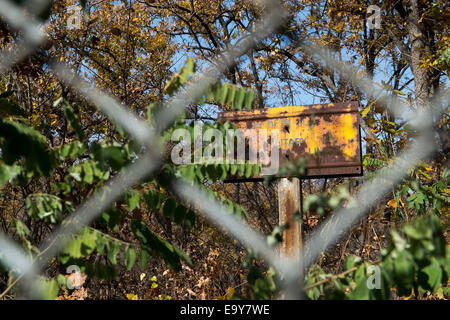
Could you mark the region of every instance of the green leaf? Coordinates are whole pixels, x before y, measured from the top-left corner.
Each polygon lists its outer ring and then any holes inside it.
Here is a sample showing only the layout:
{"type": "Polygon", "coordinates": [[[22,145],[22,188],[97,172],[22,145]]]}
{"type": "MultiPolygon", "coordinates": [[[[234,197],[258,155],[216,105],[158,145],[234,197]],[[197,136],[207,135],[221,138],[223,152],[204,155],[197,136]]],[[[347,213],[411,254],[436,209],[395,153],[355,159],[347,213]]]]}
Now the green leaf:
{"type": "Polygon", "coordinates": [[[125,264],[127,268],[127,270],[131,270],[135,262],[136,258],[136,251],[130,246],[129,245],[125,251],[125,264]]]}
{"type": "Polygon", "coordinates": [[[446,250],[446,272],[449,278],[450,276],[450,246],[448,246],[446,250]]]}
{"type": "Polygon", "coordinates": [[[172,198],[168,198],[170,199],[167,199],[164,205],[163,210],[164,215],[168,217],[172,216],[174,213],[176,205],[176,201],[172,198]]]}
{"type": "Polygon", "coordinates": [[[393,230],[391,230],[392,243],[393,242],[395,246],[395,247],[398,251],[402,251],[406,249],[407,244],[406,240],[401,237],[397,231],[393,230]]]}
{"type": "Polygon", "coordinates": [[[195,223],[195,213],[191,210],[189,210],[186,215],[185,220],[185,227],[188,229],[186,230],[191,230],[193,227],[195,223]]]}
{"type": "Polygon", "coordinates": [[[226,84],[221,87],[220,96],[218,102],[222,105],[224,105],[226,103],[226,99],[227,97],[228,91],[230,87],[228,84],[226,84]]]}
{"type": "Polygon", "coordinates": [[[107,244],[107,254],[108,258],[113,265],[117,264],[117,255],[120,251],[121,246],[121,242],[114,240],[110,240],[107,244]]]}
{"type": "Polygon", "coordinates": [[[97,236],[96,234],[91,228],[85,227],[82,232],[80,236],[81,240],[81,244],[80,251],[83,256],[86,256],[92,253],[96,247],[97,236]]]}
{"type": "Polygon", "coordinates": [[[427,275],[428,279],[427,281],[429,286],[430,289],[431,287],[432,292],[436,292],[438,288],[442,285],[443,275],[442,269],[438,261],[433,257],[431,260],[432,262],[430,265],[422,269],[423,273],[427,275]]]}
{"type": "Polygon", "coordinates": [[[355,266],[360,265],[362,261],[360,257],[355,255],[349,255],[346,259],[344,263],[344,269],[347,270],[348,270],[354,267],[355,266]]]}
{"type": "Polygon", "coordinates": [[[95,158],[100,164],[105,169],[107,164],[114,170],[119,170],[128,163],[127,159],[121,148],[116,146],[101,146],[97,144],[93,144],[92,149],[95,158]]]}
{"type": "Polygon", "coordinates": [[[68,159],[77,157],[85,153],[86,152],[86,148],[84,144],[79,141],[75,141],[70,143],[62,145],[58,150],[57,148],[57,155],[59,159],[63,161],[68,159]]]}
{"type": "Polygon", "coordinates": [[[236,216],[240,219],[242,219],[242,210],[241,206],[237,205],[233,206],[234,208],[234,212],[236,216]]]}
{"type": "Polygon", "coordinates": [[[169,80],[164,89],[164,91],[168,94],[172,96],[174,93],[178,91],[180,87],[187,83],[188,77],[195,72],[195,63],[193,59],[192,58],[188,58],[179,73],[176,74],[169,80]]]}
{"type": "Polygon", "coordinates": [[[227,175],[228,170],[227,168],[228,164],[218,164],[219,170],[221,174],[219,177],[219,180],[223,181],[227,179],[228,173],[227,175]]]}
{"type": "Polygon", "coordinates": [[[114,280],[116,278],[117,274],[116,269],[112,266],[106,265],[99,263],[92,264],[90,263],[86,263],[86,271],[85,269],[86,274],[90,277],[96,277],[100,279],[110,280],[114,280]]]}
{"type": "MultiPolygon", "coordinates": [[[[40,20],[45,21],[49,18],[52,12],[52,7],[53,1],[49,1],[47,2],[43,2],[44,6],[40,8],[39,13],[37,14],[40,20]]],[[[27,4],[28,6],[28,3],[27,4]]]]}
{"type": "Polygon", "coordinates": [[[83,174],[84,172],[83,181],[88,184],[89,184],[93,183],[94,179],[93,168],[92,170],[91,163],[89,162],[85,162],[83,165],[83,174]]]}
{"type": "Polygon", "coordinates": [[[109,241],[109,240],[107,237],[97,230],[95,231],[96,239],[96,249],[98,253],[102,255],[106,254],[107,250],[107,245],[109,241]]]}
{"type": "Polygon", "coordinates": [[[148,190],[148,191],[144,193],[144,199],[148,208],[151,210],[155,210],[155,205],[156,207],[155,200],[155,191],[153,190],[148,190]]]}
{"type": "Polygon", "coordinates": [[[136,208],[140,208],[140,196],[139,192],[132,190],[134,191],[130,191],[127,195],[127,203],[131,211],[135,209],[136,208]]]}
{"type": "Polygon", "coordinates": [[[174,219],[175,223],[180,224],[184,221],[186,214],[186,210],[185,206],[181,205],[178,205],[175,210],[174,213],[174,219]]]}
{"type": "Polygon", "coordinates": [[[69,168],[68,171],[69,172],[69,176],[73,177],[76,181],[81,182],[82,182],[82,176],[81,178],[82,171],[82,167],[80,165],[76,165],[74,166],[69,168]]]}
{"type": "Polygon", "coordinates": [[[365,265],[360,265],[356,270],[354,276],[354,281],[358,283],[362,281],[365,281],[366,277],[365,269],[365,265]]]}
{"type": "Polygon", "coordinates": [[[246,178],[250,178],[252,175],[253,170],[253,166],[251,164],[247,164],[246,166],[245,175],[246,178]]]}
{"type": "Polygon", "coordinates": [[[410,293],[413,286],[414,276],[414,263],[412,255],[408,251],[402,250],[404,251],[397,251],[394,260],[394,269],[396,282],[399,290],[399,294],[403,296],[405,295],[409,296],[410,293]]]}
{"type": "Polygon", "coordinates": [[[223,106],[228,105],[233,109],[237,109],[241,110],[244,106],[247,109],[252,109],[252,105],[255,97],[255,92],[252,90],[247,90],[244,88],[239,88],[235,85],[227,83],[223,84],[217,83],[208,90],[205,94],[205,101],[218,104],[223,106]]]}
{"type": "Polygon", "coordinates": [[[14,219],[15,223],[16,230],[20,238],[26,238],[26,236],[30,236],[30,231],[26,225],[20,220],[18,219],[14,219]]]}
{"type": "Polygon", "coordinates": [[[164,195],[154,190],[150,190],[144,194],[144,197],[146,201],[148,208],[153,211],[157,210],[160,208],[164,198],[164,195]]]}
{"type": "Polygon", "coordinates": [[[55,300],[58,294],[59,290],[58,282],[56,280],[52,279],[50,280],[43,277],[38,281],[38,290],[37,294],[41,299],[46,300],[55,300]]]}
{"type": "Polygon", "coordinates": [[[246,91],[244,88],[239,88],[236,94],[234,101],[233,108],[236,109],[241,110],[245,99],[246,91]]]}
{"type": "Polygon", "coordinates": [[[243,177],[246,171],[246,165],[244,164],[238,164],[238,176],[242,177],[242,175],[243,177]]]}
{"type": "Polygon", "coordinates": [[[112,207],[102,214],[100,218],[99,217],[99,222],[104,225],[108,225],[113,231],[117,231],[122,221],[122,219],[127,215],[118,208],[116,207],[112,207]]]}
{"type": "Polygon", "coordinates": [[[203,182],[204,180],[205,175],[204,175],[203,171],[205,167],[206,166],[195,166],[195,171],[198,181],[203,182]]]}
{"type": "Polygon", "coordinates": [[[182,259],[191,266],[192,264],[191,260],[185,254],[185,253],[171,245],[170,243],[162,239],[154,233],[146,226],[144,222],[134,219],[131,223],[131,228],[133,232],[136,236],[143,244],[143,245],[157,254],[172,268],[176,271],[181,271],[181,264],[180,259],[182,259]]]}
{"type": "Polygon", "coordinates": [[[365,278],[364,278],[357,282],[357,286],[354,291],[353,290],[350,294],[350,299],[355,300],[368,300],[370,296],[370,294],[369,289],[365,280],[365,278]]]}
{"type": "Polygon", "coordinates": [[[184,178],[188,181],[194,181],[196,178],[195,165],[186,165],[181,168],[181,173],[184,178]]]}
{"type": "Polygon", "coordinates": [[[206,169],[207,177],[210,181],[216,181],[218,177],[217,170],[215,165],[209,164],[210,165],[206,165],[206,169]]]}
{"type": "Polygon", "coordinates": [[[2,164],[0,164],[0,186],[7,182],[9,179],[9,170],[7,166],[2,164]]]}
{"type": "Polygon", "coordinates": [[[0,117],[12,117],[16,116],[21,117],[27,117],[27,113],[21,108],[12,100],[8,98],[1,98],[0,96],[0,117]]]}
{"type": "Polygon", "coordinates": [[[237,87],[233,85],[230,85],[228,90],[226,103],[230,105],[231,106],[233,106],[233,103],[236,95],[237,89],[237,87]]]}
{"type": "Polygon", "coordinates": [[[48,194],[32,194],[27,197],[25,202],[27,213],[31,218],[38,220],[43,220],[50,223],[56,223],[61,221],[63,213],[63,207],[62,200],[55,196],[48,194]]]}
{"type": "Polygon", "coordinates": [[[64,109],[64,113],[67,119],[71,126],[75,131],[76,134],[80,141],[86,140],[85,139],[85,135],[77,115],[75,113],[71,106],[66,102],[64,100],[63,105],[64,109]]]}
{"type": "Polygon", "coordinates": [[[253,177],[258,177],[261,168],[259,164],[254,164],[252,170],[253,177]]]}
{"type": "Polygon", "coordinates": [[[156,115],[161,111],[164,105],[161,103],[151,103],[147,108],[147,121],[154,124],[154,120],[156,115]]]}
{"type": "Polygon", "coordinates": [[[253,108],[253,102],[255,98],[255,92],[252,90],[248,91],[247,91],[245,96],[244,107],[249,110],[253,108]]]}
{"type": "Polygon", "coordinates": [[[141,247],[140,255],[139,260],[139,265],[141,270],[145,270],[146,266],[147,266],[148,259],[151,255],[151,251],[146,247],[141,247]]]}
{"type": "Polygon", "coordinates": [[[58,274],[57,278],[56,280],[59,286],[65,289],[67,289],[67,278],[62,274],[58,274]]]}
{"type": "Polygon", "coordinates": [[[79,237],[75,236],[76,237],[71,237],[71,240],[61,252],[62,255],[67,255],[72,258],[80,258],[84,256],[81,252],[81,245],[82,241],[79,237]]]}
{"type": "Polygon", "coordinates": [[[11,121],[7,121],[0,118],[0,138],[3,138],[1,143],[2,157],[7,165],[11,165],[16,161],[23,157],[25,160],[24,165],[27,170],[32,171],[36,174],[49,176],[52,170],[54,161],[51,153],[47,150],[46,143],[46,138],[38,132],[31,128],[19,123],[11,121]]]}
{"type": "Polygon", "coordinates": [[[189,76],[195,72],[196,64],[195,66],[195,62],[192,58],[188,57],[185,63],[185,66],[182,68],[181,73],[182,84],[186,83],[189,76]]]}

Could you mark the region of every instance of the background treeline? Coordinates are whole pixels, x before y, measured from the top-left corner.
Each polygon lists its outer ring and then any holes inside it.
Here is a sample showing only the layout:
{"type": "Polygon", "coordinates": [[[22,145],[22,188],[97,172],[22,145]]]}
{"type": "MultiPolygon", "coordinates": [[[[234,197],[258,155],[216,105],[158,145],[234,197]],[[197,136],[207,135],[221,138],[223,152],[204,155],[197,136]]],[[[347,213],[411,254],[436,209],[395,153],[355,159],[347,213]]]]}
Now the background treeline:
{"type": "MultiPolygon", "coordinates": [[[[372,2],[381,8],[382,24],[378,30],[367,29],[367,1],[282,0],[291,17],[286,24],[239,59],[223,73],[221,81],[207,91],[201,101],[186,106],[183,116],[163,133],[167,146],[161,170],[124,194],[93,223],[72,238],[67,247],[45,266],[46,298],[73,299],[186,299],[276,298],[278,292],[277,275],[259,258],[221,230],[205,221],[192,206],[182,201],[168,183],[172,177],[180,177],[197,182],[228,207],[230,212],[267,236],[268,242],[275,245],[280,239],[276,183],[270,182],[223,184],[227,173],[249,176],[258,174],[259,167],[247,165],[238,166],[212,165],[177,167],[170,162],[170,133],[186,121],[197,120],[223,130],[228,124],[214,123],[218,111],[357,100],[362,102],[361,119],[364,141],[364,178],[305,180],[303,184],[305,238],[340,206],[345,206],[361,184],[370,179],[377,170],[390,166],[393,160],[417,135],[406,122],[387,111],[382,99],[367,96],[331,66],[327,67],[309,55],[299,44],[310,39],[334,51],[334,58],[346,65],[354,65],[377,86],[396,96],[413,110],[430,107],[432,99],[447,89],[450,58],[448,30],[449,13],[447,1],[397,0],[372,2]],[[66,268],[77,264],[85,275],[82,289],[67,289],[66,268]]],[[[70,1],[59,0],[41,14],[49,40],[34,53],[0,74],[0,230],[20,243],[32,261],[39,258],[44,240],[91,195],[144,152],[144,148],[128,136],[92,104],[49,71],[49,64],[56,60],[67,64],[84,79],[110,94],[141,118],[151,121],[159,106],[195,78],[216,55],[239,41],[266,12],[249,1],[187,0],[70,1]],[[69,29],[67,6],[75,4],[83,7],[80,28],[69,29]]],[[[449,179],[448,160],[450,148],[448,106],[444,104],[444,116],[435,120],[435,137],[439,150],[413,170],[349,232],[311,267],[305,280],[308,298],[384,299],[395,298],[448,299],[449,257],[449,179]],[[371,263],[379,266],[382,272],[382,289],[368,291],[366,282],[371,263]]],[[[0,265],[0,299],[20,298],[20,273],[0,265]]],[[[0,17],[0,45],[2,51],[14,50],[23,35],[12,28],[0,17]]]]}

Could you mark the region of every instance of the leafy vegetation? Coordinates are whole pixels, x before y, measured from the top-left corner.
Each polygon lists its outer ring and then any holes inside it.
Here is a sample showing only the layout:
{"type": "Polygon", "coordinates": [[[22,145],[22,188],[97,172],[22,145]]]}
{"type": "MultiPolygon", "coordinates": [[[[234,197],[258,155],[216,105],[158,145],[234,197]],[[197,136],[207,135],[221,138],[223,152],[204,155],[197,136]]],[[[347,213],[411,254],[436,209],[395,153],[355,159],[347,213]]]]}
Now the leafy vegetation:
{"type": "MultiPolygon", "coordinates": [[[[172,180],[181,179],[198,184],[238,219],[266,235],[266,242],[275,248],[283,239],[283,232],[288,226],[279,225],[275,177],[265,177],[265,181],[246,183],[223,183],[231,175],[247,179],[260,175],[261,167],[255,164],[219,163],[176,165],[170,161],[171,137],[176,129],[187,128],[193,138],[194,122],[201,121],[203,131],[216,128],[223,133],[234,125],[216,121],[217,113],[224,110],[250,110],[265,107],[326,102],[361,101],[364,178],[303,180],[303,213],[296,216],[303,223],[305,239],[339,208],[350,205],[360,185],[391,165],[393,160],[418,137],[406,121],[387,110],[382,96],[372,97],[342,77],[335,68],[325,67],[300,44],[314,41],[334,51],[338,62],[355,66],[376,86],[393,95],[412,109],[428,108],[438,93],[448,90],[449,46],[446,4],[442,1],[384,1],[378,3],[382,12],[382,28],[375,30],[366,28],[367,1],[282,0],[281,5],[290,13],[288,22],[233,63],[218,80],[187,105],[176,121],[161,129],[155,120],[169,99],[186,92],[186,87],[197,81],[206,64],[217,54],[242,41],[265,12],[248,1],[79,1],[83,12],[80,28],[68,28],[69,13],[65,8],[78,1],[55,1],[40,14],[48,41],[29,56],[0,74],[0,231],[16,241],[23,248],[31,262],[37,261],[50,247],[42,247],[49,235],[59,227],[70,223],[75,211],[128,166],[141,159],[148,146],[141,145],[99,111],[97,105],[56,77],[48,67],[56,60],[67,64],[85,80],[114,97],[125,108],[162,130],[163,150],[159,169],[127,190],[90,224],[55,241],[67,240],[67,245],[45,265],[46,275],[39,278],[41,291],[36,294],[45,299],[273,299],[282,294],[279,287],[283,280],[252,250],[241,245],[220,228],[203,219],[195,206],[184,202],[172,189],[172,180]],[[79,266],[82,277],[81,284],[68,266],[79,266]],[[72,289],[68,281],[82,285],[72,289]]],[[[437,152],[414,168],[358,223],[306,270],[304,294],[310,299],[449,299],[449,176],[448,164],[450,148],[448,106],[443,104],[444,115],[435,121],[437,152]]],[[[0,248],[0,300],[16,298],[24,288],[20,270],[11,270],[3,263],[0,248]]],[[[24,37],[0,17],[0,47],[8,53],[24,37]]],[[[280,167],[280,174],[301,177],[306,171],[304,159],[280,167]]],[[[26,6],[25,1],[14,1],[17,5],[26,6]]]]}

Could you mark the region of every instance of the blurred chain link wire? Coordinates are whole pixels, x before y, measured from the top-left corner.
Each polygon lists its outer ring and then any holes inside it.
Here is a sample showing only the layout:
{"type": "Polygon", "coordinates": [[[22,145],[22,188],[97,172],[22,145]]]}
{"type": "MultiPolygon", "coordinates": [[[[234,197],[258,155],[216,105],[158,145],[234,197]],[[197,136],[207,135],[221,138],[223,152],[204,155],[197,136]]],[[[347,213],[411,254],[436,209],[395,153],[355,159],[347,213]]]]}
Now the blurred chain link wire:
{"type": "MultiPolygon", "coordinates": [[[[25,298],[35,298],[37,282],[36,277],[52,257],[58,254],[67,243],[67,237],[61,236],[78,232],[102,213],[124,192],[142,179],[160,168],[162,147],[159,134],[180,114],[187,105],[197,100],[206,88],[213,84],[230,65],[237,59],[266,38],[287,20],[287,15],[280,3],[274,0],[258,0],[253,3],[266,9],[266,16],[253,27],[253,31],[242,38],[219,55],[207,67],[202,75],[168,102],[152,125],[140,119],[117,100],[84,80],[67,66],[55,60],[51,65],[54,74],[96,106],[115,123],[122,127],[128,134],[146,146],[146,153],[139,159],[113,178],[95,194],[85,201],[39,248],[42,254],[34,262],[30,262],[23,250],[4,235],[0,233],[0,248],[3,261],[9,268],[14,269],[22,274],[25,298]]],[[[315,262],[321,253],[339,240],[340,236],[351,228],[353,224],[363,217],[370,207],[376,204],[391,187],[400,181],[417,162],[431,155],[438,148],[434,143],[433,118],[439,117],[444,111],[443,105],[448,106],[448,92],[441,93],[433,102],[430,111],[418,107],[416,112],[408,108],[395,96],[377,87],[368,79],[364,78],[356,67],[345,65],[333,58],[333,53],[318,44],[305,42],[298,43],[307,53],[321,61],[326,66],[333,68],[367,95],[368,99],[377,98],[383,100],[392,113],[405,119],[420,132],[420,136],[396,159],[391,166],[380,171],[372,180],[365,182],[356,195],[354,203],[337,211],[315,231],[298,256],[285,257],[274,248],[268,246],[263,235],[243,223],[227,213],[227,209],[204,193],[199,187],[183,181],[177,180],[172,181],[174,189],[186,201],[196,206],[203,216],[218,226],[224,228],[236,239],[259,254],[278,271],[283,281],[283,298],[292,299],[303,298],[302,289],[305,268],[315,262]]],[[[42,25],[37,20],[24,14],[23,8],[7,0],[0,0],[0,14],[10,26],[23,34],[23,38],[17,42],[12,50],[0,53],[0,72],[5,72],[16,63],[33,52],[47,40],[42,25]]],[[[32,9],[36,15],[48,4],[48,0],[28,1],[23,6],[32,9]]]]}

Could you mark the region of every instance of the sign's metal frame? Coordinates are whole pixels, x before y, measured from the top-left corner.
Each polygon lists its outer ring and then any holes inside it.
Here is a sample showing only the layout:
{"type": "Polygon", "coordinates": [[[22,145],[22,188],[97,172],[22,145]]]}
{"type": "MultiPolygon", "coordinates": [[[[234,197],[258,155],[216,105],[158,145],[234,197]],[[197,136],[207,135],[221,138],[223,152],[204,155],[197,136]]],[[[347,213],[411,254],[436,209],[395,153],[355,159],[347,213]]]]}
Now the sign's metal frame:
{"type": "MultiPolygon", "coordinates": [[[[281,133],[290,132],[292,121],[284,121],[287,125],[283,126],[284,119],[308,119],[308,123],[303,126],[308,126],[308,130],[314,131],[314,123],[320,123],[322,127],[327,126],[336,133],[340,135],[340,145],[326,146],[334,152],[344,153],[348,145],[342,142],[346,139],[352,147],[351,158],[341,157],[320,150],[311,154],[305,153],[305,146],[301,146],[300,139],[293,143],[292,148],[280,150],[280,166],[286,161],[291,161],[300,156],[305,156],[308,158],[306,175],[300,178],[321,178],[363,176],[362,161],[362,151],[359,115],[359,107],[360,105],[358,101],[352,101],[350,102],[334,103],[297,106],[221,112],[218,117],[218,121],[224,122],[229,121],[245,131],[247,129],[263,128],[266,125],[260,124],[266,121],[267,125],[277,123],[282,124],[279,127],[281,133]],[[349,126],[349,120],[353,129],[349,131],[353,136],[345,136],[345,132],[341,133],[339,127],[341,123],[340,119],[345,117],[346,121],[344,125],[349,126]],[[328,161],[322,161],[323,159],[328,157],[328,161]]],[[[227,182],[236,182],[253,181],[263,179],[262,176],[248,179],[236,177],[228,177],[227,182]]],[[[297,120],[297,127],[301,127],[303,124],[299,125],[297,120]]]]}

